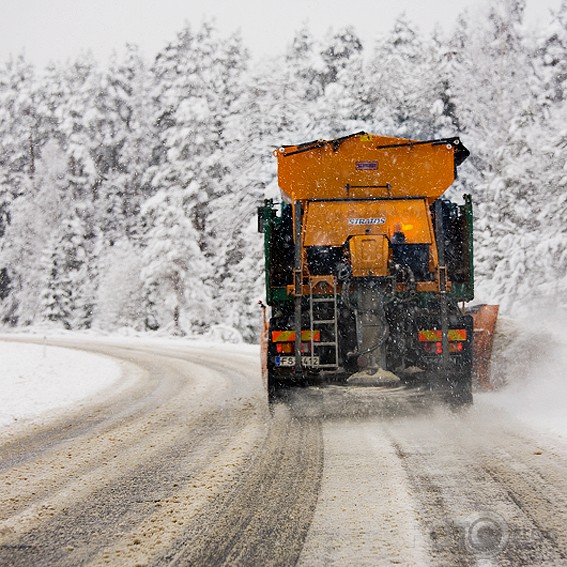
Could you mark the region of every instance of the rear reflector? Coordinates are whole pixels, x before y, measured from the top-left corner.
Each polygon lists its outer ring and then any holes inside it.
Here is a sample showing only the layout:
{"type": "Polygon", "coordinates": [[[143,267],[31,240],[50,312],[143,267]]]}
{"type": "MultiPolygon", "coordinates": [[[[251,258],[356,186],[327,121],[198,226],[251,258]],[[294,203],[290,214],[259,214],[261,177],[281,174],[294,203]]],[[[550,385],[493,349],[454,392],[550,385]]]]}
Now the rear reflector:
{"type": "MultiPolygon", "coordinates": [[[[442,340],[442,330],[419,330],[418,333],[418,338],[419,342],[436,342],[442,340]]],[[[448,329],[448,341],[466,341],[467,337],[467,333],[466,329],[448,329]]]]}
{"type": "MultiPolygon", "coordinates": [[[[295,331],[286,331],[272,331],[272,342],[295,342],[295,331]]],[[[320,341],[320,330],[313,331],[309,330],[301,330],[301,337],[302,341],[320,341]]]]}

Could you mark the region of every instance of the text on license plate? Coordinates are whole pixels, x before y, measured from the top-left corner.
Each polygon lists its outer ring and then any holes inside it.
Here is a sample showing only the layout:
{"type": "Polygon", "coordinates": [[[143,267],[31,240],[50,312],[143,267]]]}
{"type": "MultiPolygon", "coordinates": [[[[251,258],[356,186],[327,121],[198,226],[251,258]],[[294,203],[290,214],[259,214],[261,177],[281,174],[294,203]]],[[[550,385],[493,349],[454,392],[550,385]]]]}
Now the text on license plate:
{"type": "MultiPolygon", "coordinates": [[[[276,356],[275,362],[277,366],[295,366],[295,356],[276,356]]],[[[305,356],[300,359],[303,366],[310,367],[319,366],[320,363],[319,356],[311,356],[305,357],[305,356]]]]}

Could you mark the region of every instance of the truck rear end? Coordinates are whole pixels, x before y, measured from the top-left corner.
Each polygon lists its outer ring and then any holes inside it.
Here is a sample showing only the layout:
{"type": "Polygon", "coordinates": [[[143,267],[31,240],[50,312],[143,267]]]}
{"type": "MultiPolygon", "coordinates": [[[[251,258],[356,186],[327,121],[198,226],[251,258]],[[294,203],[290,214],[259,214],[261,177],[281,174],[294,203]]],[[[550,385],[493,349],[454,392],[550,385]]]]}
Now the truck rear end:
{"type": "Polygon", "coordinates": [[[266,337],[264,368],[270,399],[274,399],[283,387],[326,381],[350,384],[387,385],[401,383],[437,392],[455,404],[471,403],[472,319],[462,311],[460,304],[473,298],[472,228],[472,203],[468,195],[460,206],[441,197],[454,180],[457,166],[468,156],[468,151],[457,138],[424,142],[358,133],[343,138],[283,147],[273,153],[278,158],[278,179],[282,194],[281,205],[267,200],[259,210],[259,230],[264,233],[267,302],[270,312],[266,337]]]}

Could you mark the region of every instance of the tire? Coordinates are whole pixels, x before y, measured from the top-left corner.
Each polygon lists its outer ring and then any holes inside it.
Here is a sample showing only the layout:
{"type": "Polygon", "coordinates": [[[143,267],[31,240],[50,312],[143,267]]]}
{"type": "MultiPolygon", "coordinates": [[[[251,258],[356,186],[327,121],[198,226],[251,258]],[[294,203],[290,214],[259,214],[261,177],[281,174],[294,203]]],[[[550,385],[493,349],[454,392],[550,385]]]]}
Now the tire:
{"type": "Polygon", "coordinates": [[[268,368],[267,390],[268,400],[269,403],[275,403],[281,399],[282,382],[277,375],[273,368],[268,368]]]}
{"type": "Polygon", "coordinates": [[[453,408],[462,408],[470,406],[473,402],[471,373],[464,371],[458,371],[456,374],[444,375],[442,370],[440,369],[429,376],[429,388],[432,394],[444,403],[453,408]]]}
{"type": "Polygon", "coordinates": [[[451,379],[449,390],[446,397],[446,401],[451,407],[460,408],[471,406],[473,404],[472,383],[471,372],[461,371],[452,381],[451,379]]]}
{"type": "Polygon", "coordinates": [[[462,408],[471,406],[473,403],[473,397],[471,389],[460,387],[455,387],[451,392],[446,398],[448,405],[454,408],[462,408]]]}

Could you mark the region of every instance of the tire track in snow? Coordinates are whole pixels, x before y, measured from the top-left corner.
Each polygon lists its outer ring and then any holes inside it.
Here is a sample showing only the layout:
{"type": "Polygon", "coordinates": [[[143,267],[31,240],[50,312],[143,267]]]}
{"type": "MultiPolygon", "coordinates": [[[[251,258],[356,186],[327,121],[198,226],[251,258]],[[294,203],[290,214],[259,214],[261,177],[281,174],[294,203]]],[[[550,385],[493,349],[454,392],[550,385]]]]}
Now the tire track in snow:
{"type": "Polygon", "coordinates": [[[525,448],[534,442],[528,438],[507,435],[498,425],[502,423],[488,419],[482,424],[475,415],[458,417],[439,414],[432,420],[388,426],[388,433],[398,452],[413,486],[413,492],[420,505],[423,527],[428,529],[431,546],[431,560],[433,564],[451,566],[457,562],[464,565],[497,565],[514,567],[518,565],[558,566],[565,563],[565,541],[549,534],[565,533],[564,525],[567,519],[567,508],[561,505],[565,497],[555,501],[561,506],[553,512],[545,498],[546,474],[543,478],[534,467],[533,455],[525,448]],[[495,515],[505,530],[506,539],[502,549],[488,541],[471,547],[471,518],[489,519],[495,515]],[[535,485],[542,487],[542,493],[536,494],[535,485]]]}
{"type": "MultiPolygon", "coordinates": [[[[137,357],[148,372],[140,385],[144,395],[133,400],[127,391],[103,409],[108,419],[96,419],[85,430],[80,415],[69,415],[57,438],[53,425],[48,426],[49,448],[37,453],[38,437],[28,436],[29,447],[13,441],[9,450],[19,447],[18,455],[4,472],[18,483],[24,498],[7,511],[0,529],[0,564],[8,566],[105,564],[124,565],[135,557],[141,564],[162,553],[181,533],[184,523],[229,483],[233,481],[234,473],[256,450],[262,436],[266,411],[254,403],[255,389],[246,370],[255,372],[257,364],[246,356],[235,363],[234,357],[209,363],[209,369],[183,360],[200,359],[199,351],[179,351],[166,357],[140,352],[128,352],[128,358],[137,357]],[[153,537],[136,538],[136,532],[150,518],[155,532],[145,531],[153,537]],[[22,475],[22,466],[36,468],[37,476],[31,480],[22,475]],[[71,456],[65,451],[71,446],[77,451],[71,456]]],[[[120,356],[120,350],[101,348],[120,356]]]]}
{"type": "Polygon", "coordinates": [[[322,450],[320,425],[317,420],[297,419],[291,415],[288,408],[277,404],[269,427],[269,431],[260,451],[245,470],[241,471],[241,480],[222,498],[216,499],[184,533],[174,553],[170,552],[159,561],[156,565],[173,567],[189,565],[260,565],[265,566],[296,565],[316,505],[320,484],[322,464],[322,450]]]}
{"type": "Polygon", "coordinates": [[[313,521],[299,561],[301,567],[358,565],[363,566],[402,565],[428,565],[427,551],[418,520],[418,512],[408,491],[407,477],[391,443],[385,438],[383,426],[375,421],[344,421],[326,421],[323,426],[324,454],[323,478],[319,500],[313,521]]]}

